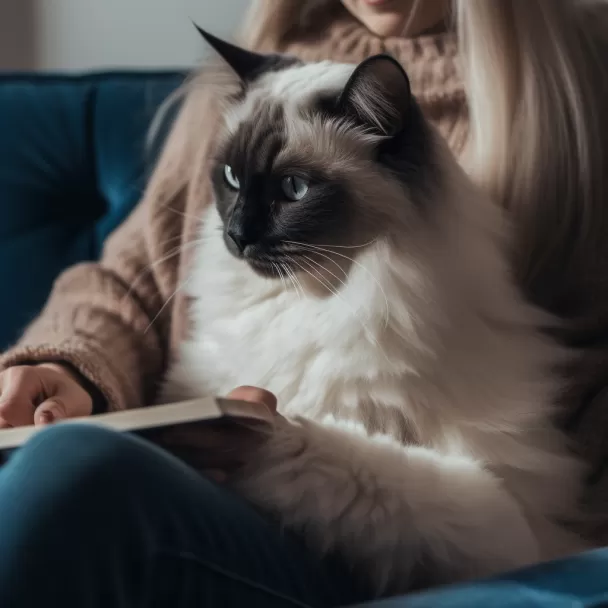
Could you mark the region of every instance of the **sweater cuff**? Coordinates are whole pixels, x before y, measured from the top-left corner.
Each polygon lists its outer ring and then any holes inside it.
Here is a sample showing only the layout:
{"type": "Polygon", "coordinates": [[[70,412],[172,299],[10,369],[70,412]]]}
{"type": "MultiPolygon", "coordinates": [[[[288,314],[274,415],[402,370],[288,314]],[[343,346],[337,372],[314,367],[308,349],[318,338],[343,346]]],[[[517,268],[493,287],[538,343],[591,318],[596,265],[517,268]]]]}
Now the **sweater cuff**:
{"type": "Polygon", "coordinates": [[[61,363],[66,364],[76,370],[83,378],[100,392],[105,402],[107,411],[117,411],[140,405],[136,403],[136,391],[125,374],[115,367],[108,358],[97,349],[91,343],[76,339],[71,339],[54,345],[46,344],[31,346],[16,347],[0,357],[0,371],[19,365],[33,365],[45,363],[61,363]]]}

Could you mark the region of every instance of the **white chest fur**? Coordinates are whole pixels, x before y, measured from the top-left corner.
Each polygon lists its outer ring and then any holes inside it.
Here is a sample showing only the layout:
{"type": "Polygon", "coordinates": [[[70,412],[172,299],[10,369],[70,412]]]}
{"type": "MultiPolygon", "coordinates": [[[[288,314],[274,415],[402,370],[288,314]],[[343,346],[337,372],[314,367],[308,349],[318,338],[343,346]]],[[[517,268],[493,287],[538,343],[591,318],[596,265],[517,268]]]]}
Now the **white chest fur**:
{"type": "MultiPolygon", "coordinates": [[[[262,278],[228,252],[222,238],[222,224],[214,206],[203,220],[198,251],[186,289],[193,300],[191,311],[192,337],[182,344],[165,384],[162,401],[225,393],[242,384],[263,387],[277,394],[282,413],[318,418],[326,414],[359,421],[403,438],[404,427],[413,426],[423,432],[420,438],[435,445],[461,443],[461,432],[483,420],[486,427],[530,423],[531,418],[544,417],[555,385],[545,374],[549,362],[554,361],[553,345],[546,343],[534,327],[535,313],[502,278],[503,271],[498,254],[494,265],[490,246],[484,246],[485,258],[478,256],[479,239],[469,238],[465,245],[442,234],[435,247],[410,265],[401,253],[374,245],[358,257],[338,295],[321,298],[283,287],[280,281],[262,278]]],[[[460,235],[466,227],[453,231],[460,235]]]]}
{"type": "Polygon", "coordinates": [[[362,403],[380,401],[402,408],[403,390],[396,390],[392,396],[387,394],[405,368],[398,358],[387,356],[394,346],[389,343],[390,332],[386,326],[387,302],[376,279],[362,264],[358,266],[361,282],[351,281],[338,296],[318,298],[293,289],[285,289],[282,281],[265,279],[257,275],[243,262],[232,257],[222,241],[218,214],[212,209],[205,220],[200,248],[187,289],[194,300],[190,313],[193,329],[190,340],[181,345],[178,361],[170,371],[163,396],[165,400],[210,394],[224,394],[240,384],[264,387],[278,395],[282,412],[317,417],[323,414],[342,412],[345,417],[362,403]]]}
{"type": "Polygon", "coordinates": [[[415,264],[407,264],[399,252],[375,246],[359,257],[338,295],[322,298],[283,288],[280,281],[261,278],[227,251],[222,238],[220,218],[214,208],[207,213],[201,234],[201,243],[187,288],[193,299],[191,311],[192,330],[190,339],[182,344],[167,377],[161,401],[170,401],[214,394],[225,394],[239,385],[261,386],[277,394],[280,412],[323,421],[328,414],[339,424],[354,422],[393,437],[401,444],[421,443],[448,457],[465,455],[483,462],[503,477],[521,500],[538,508],[570,510],[570,500],[577,495],[579,465],[567,454],[565,438],[551,425],[552,403],[558,384],[550,371],[562,353],[536,329],[542,315],[527,305],[512,286],[498,252],[478,238],[450,240],[449,230],[456,222],[445,222],[446,230],[415,264]],[[433,276],[427,284],[423,281],[428,272],[433,276]],[[477,254],[482,245],[486,256],[477,254]],[[535,480],[532,489],[527,474],[535,480]]]}

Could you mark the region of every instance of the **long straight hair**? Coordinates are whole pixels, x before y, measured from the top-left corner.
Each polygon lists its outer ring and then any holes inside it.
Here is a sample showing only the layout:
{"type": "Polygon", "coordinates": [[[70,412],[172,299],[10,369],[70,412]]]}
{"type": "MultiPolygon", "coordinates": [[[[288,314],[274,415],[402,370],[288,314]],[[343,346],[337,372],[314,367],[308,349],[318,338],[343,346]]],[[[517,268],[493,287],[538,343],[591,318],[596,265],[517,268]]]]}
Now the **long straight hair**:
{"type": "MultiPolygon", "coordinates": [[[[553,295],[547,291],[546,284],[559,280],[566,286],[569,271],[575,283],[582,264],[607,237],[608,221],[604,208],[608,203],[608,64],[601,38],[608,35],[606,3],[575,0],[454,0],[452,21],[458,34],[470,119],[468,144],[461,160],[473,179],[489,193],[496,202],[510,211],[516,227],[515,267],[520,279],[537,303],[560,308],[553,295]]],[[[261,49],[281,49],[292,39],[314,36],[314,28],[333,19],[343,7],[335,0],[256,0],[243,29],[244,42],[261,49]]]]}
{"type": "MultiPolygon", "coordinates": [[[[489,192],[495,200],[511,211],[517,230],[516,269],[538,302],[549,307],[567,308],[568,304],[542,300],[558,296],[549,285],[561,282],[564,290],[576,288],[586,278],[575,274],[589,272],[586,279],[599,279],[590,275],[599,246],[605,241],[608,167],[608,115],[606,111],[608,72],[601,41],[608,31],[595,25],[605,18],[606,6],[602,1],[593,4],[572,0],[461,0],[455,5],[459,42],[463,61],[471,123],[468,149],[463,162],[473,178],[489,192]]],[[[565,309],[556,312],[577,314],[565,309]]]]}

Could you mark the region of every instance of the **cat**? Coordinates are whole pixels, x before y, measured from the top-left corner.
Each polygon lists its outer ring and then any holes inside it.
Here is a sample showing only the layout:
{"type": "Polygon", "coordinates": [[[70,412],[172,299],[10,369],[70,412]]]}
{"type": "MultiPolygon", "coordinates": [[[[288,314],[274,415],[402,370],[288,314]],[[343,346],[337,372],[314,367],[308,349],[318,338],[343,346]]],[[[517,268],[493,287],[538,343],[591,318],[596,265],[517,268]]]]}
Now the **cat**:
{"type": "Polygon", "coordinates": [[[419,581],[434,584],[485,576],[581,550],[585,543],[560,524],[577,518],[583,467],[552,420],[560,384],[555,368],[569,356],[543,331],[553,320],[525,300],[512,277],[508,259],[512,233],[504,215],[470,180],[419,108],[402,65],[387,55],[373,56],[357,66],[330,62],[306,63],[290,57],[252,53],[200,31],[238,79],[238,93],[230,97],[212,175],[215,200],[203,217],[199,247],[188,284],[192,330],[169,369],[162,394],[165,401],[225,393],[239,385],[258,385],[276,393],[284,419],[235,484],[237,491],[302,534],[316,551],[341,554],[378,594],[412,588],[419,581]]]}

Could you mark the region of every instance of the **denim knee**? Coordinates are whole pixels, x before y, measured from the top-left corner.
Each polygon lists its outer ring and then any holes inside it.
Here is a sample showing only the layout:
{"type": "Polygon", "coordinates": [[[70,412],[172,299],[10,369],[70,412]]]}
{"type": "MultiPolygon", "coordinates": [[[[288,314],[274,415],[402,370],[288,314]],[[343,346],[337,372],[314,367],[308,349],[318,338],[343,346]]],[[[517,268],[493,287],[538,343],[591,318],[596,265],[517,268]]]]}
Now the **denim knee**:
{"type": "Polygon", "coordinates": [[[163,502],[170,499],[164,488],[171,487],[173,493],[188,495],[193,484],[199,492],[214,493],[211,483],[160,448],[134,435],[112,431],[95,425],[74,423],[58,423],[41,431],[22,447],[11,459],[8,466],[18,476],[29,479],[30,484],[33,477],[54,494],[65,492],[84,498],[92,491],[99,501],[110,501],[121,496],[130,496],[135,500],[154,500],[163,502]]]}
{"type": "Polygon", "coordinates": [[[28,479],[28,485],[35,482],[47,486],[52,485],[52,490],[70,492],[72,497],[86,493],[94,488],[98,499],[103,499],[103,489],[107,486],[112,486],[116,492],[116,485],[129,485],[129,470],[137,459],[138,453],[145,451],[147,445],[131,436],[88,424],[69,423],[57,424],[39,432],[14,454],[8,464],[10,476],[14,478],[22,477],[24,482],[28,479]]]}
{"type": "Polygon", "coordinates": [[[68,463],[71,467],[75,463],[100,464],[106,461],[115,461],[129,446],[129,438],[122,434],[94,425],[71,422],[69,423],[59,423],[44,429],[35,434],[16,454],[19,459],[23,461],[34,460],[38,462],[47,462],[58,468],[68,463]]]}
{"type": "MultiPolygon", "coordinates": [[[[60,423],[38,433],[12,456],[8,463],[0,469],[0,530],[2,534],[2,549],[0,553],[0,606],[38,606],[32,598],[59,597],[68,599],[53,605],[86,606],[89,597],[108,595],[112,582],[123,576],[127,583],[115,593],[139,593],[145,574],[156,531],[154,525],[146,524],[145,507],[151,502],[148,498],[154,486],[153,465],[149,476],[140,470],[147,463],[146,454],[156,449],[133,437],[86,424],[60,423]]],[[[142,605],[141,599],[132,600],[110,601],[107,605],[142,605]]]]}

